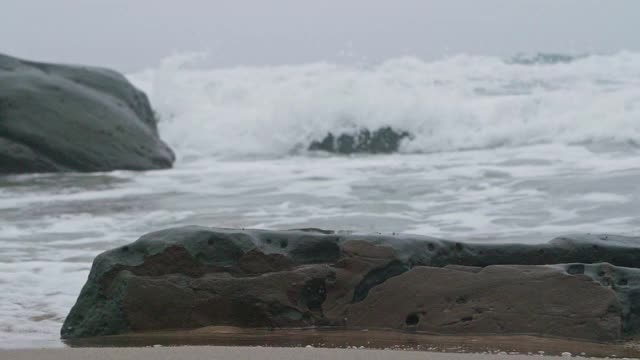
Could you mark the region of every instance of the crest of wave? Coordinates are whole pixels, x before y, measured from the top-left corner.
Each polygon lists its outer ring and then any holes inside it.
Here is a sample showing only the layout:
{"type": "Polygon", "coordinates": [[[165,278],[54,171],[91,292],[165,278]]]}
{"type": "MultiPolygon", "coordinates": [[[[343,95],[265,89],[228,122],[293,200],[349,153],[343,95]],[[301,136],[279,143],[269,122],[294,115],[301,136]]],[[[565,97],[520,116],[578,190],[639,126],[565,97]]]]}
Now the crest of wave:
{"type": "Polygon", "coordinates": [[[634,143],[640,141],[640,53],[622,52],[614,55],[581,57],[569,62],[549,63],[526,63],[507,61],[494,57],[459,55],[436,61],[426,61],[410,57],[393,59],[371,66],[353,66],[322,62],[296,65],[268,66],[243,66],[228,68],[207,68],[202,66],[203,54],[186,54],[168,57],[157,67],[129,76],[132,81],[148,93],[161,118],[160,133],[177,151],[180,157],[255,155],[284,155],[305,149],[312,140],[320,139],[328,133],[352,132],[362,128],[375,129],[386,125],[410,132],[414,138],[403,142],[402,152],[434,152],[552,142],[572,143],[591,142],[634,143]]]}

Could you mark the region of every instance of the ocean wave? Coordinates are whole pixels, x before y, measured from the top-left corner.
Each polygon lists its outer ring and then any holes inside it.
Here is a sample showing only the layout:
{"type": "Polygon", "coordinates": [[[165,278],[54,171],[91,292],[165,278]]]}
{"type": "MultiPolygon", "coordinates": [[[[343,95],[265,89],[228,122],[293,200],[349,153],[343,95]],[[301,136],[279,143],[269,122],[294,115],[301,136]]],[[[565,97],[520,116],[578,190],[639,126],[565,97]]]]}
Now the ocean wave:
{"type": "Polygon", "coordinates": [[[577,60],[583,59],[589,56],[588,54],[575,54],[553,53],[539,52],[534,54],[520,53],[506,60],[506,62],[511,64],[532,65],[546,65],[553,64],[570,63],[577,60]]]}
{"type": "Polygon", "coordinates": [[[460,55],[434,61],[403,57],[368,66],[354,66],[323,62],[296,65],[207,68],[201,60],[207,57],[201,54],[183,54],[166,58],[159,66],[128,76],[134,83],[148,93],[161,120],[159,125],[162,137],[173,146],[180,158],[227,155],[284,155],[305,150],[313,141],[320,140],[330,133],[354,133],[362,129],[394,128],[412,134],[401,143],[401,152],[435,152],[548,143],[640,143],[640,53],[621,52],[616,54],[546,59],[543,66],[530,66],[531,62],[511,61],[496,57],[460,55]]]}

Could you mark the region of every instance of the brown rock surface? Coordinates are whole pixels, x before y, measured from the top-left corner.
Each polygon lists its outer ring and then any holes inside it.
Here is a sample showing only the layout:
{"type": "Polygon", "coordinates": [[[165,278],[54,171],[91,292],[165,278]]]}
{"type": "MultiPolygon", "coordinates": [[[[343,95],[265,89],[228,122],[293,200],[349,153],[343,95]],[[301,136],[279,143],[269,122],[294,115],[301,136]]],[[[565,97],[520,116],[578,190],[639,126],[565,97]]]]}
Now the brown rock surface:
{"type": "Polygon", "coordinates": [[[103,253],[96,258],[88,280],[61,330],[64,338],[72,338],[164,330],[193,329],[209,326],[233,326],[243,328],[290,328],[327,327],[344,330],[385,329],[419,333],[465,335],[510,335],[521,334],[578,339],[601,342],[614,342],[639,333],[640,324],[640,251],[635,238],[584,235],[560,238],[540,245],[463,243],[424,237],[402,235],[392,236],[311,231],[273,231],[220,229],[185,227],[148,234],[132,244],[103,253]]]}
{"type": "Polygon", "coordinates": [[[348,327],[360,327],[406,329],[441,334],[534,334],[607,341],[621,338],[621,307],[614,291],[601,285],[585,275],[573,276],[547,266],[517,266],[501,265],[487,267],[476,273],[454,269],[426,267],[416,267],[372,289],[366,299],[349,307],[346,314],[348,327]]]}

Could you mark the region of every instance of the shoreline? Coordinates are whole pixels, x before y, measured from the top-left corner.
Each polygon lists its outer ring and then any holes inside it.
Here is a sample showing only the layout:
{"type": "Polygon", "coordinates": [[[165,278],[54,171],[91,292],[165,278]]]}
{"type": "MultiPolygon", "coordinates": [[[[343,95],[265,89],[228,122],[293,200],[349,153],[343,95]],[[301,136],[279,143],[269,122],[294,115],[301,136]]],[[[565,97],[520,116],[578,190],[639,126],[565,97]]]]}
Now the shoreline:
{"type": "MultiPolygon", "coordinates": [[[[569,355],[557,356],[536,354],[490,353],[454,353],[369,349],[338,349],[322,348],[242,347],[194,346],[176,347],[115,348],[82,348],[46,349],[0,350],[0,357],[4,360],[37,360],[41,359],[62,360],[89,359],[137,359],[146,360],[183,359],[196,360],[203,359],[229,360],[258,358],[262,360],[311,359],[318,360],[330,359],[347,360],[423,360],[427,358],[431,360],[466,360],[531,359],[533,355],[537,359],[558,359],[570,357],[569,355]]],[[[577,357],[586,358],[587,356],[578,355],[577,357]]]]}
{"type": "Polygon", "coordinates": [[[296,349],[308,347],[330,349],[404,350],[420,352],[459,353],[511,353],[535,355],[561,355],[565,353],[593,357],[640,358],[640,346],[632,339],[622,343],[597,343],[571,339],[522,335],[440,335],[390,330],[349,330],[327,329],[248,329],[233,327],[215,326],[189,330],[146,332],[69,340],[64,342],[72,348],[132,348],[159,346],[168,347],[212,346],[219,347],[282,348],[296,349]]]}

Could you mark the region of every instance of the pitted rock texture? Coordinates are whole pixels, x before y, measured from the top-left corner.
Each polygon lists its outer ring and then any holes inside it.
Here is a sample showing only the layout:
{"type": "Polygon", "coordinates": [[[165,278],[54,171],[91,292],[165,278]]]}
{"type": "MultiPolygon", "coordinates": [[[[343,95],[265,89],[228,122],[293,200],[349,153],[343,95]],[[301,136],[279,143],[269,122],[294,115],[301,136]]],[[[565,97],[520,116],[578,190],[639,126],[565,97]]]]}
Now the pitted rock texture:
{"type": "Polygon", "coordinates": [[[159,138],[154,114],[145,94],[134,87],[120,74],[114,71],[91,67],[49,64],[26,61],[0,54],[0,174],[76,171],[140,170],[170,168],[174,161],[174,155],[170,148],[159,138]]]}
{"type": "Polygon", "coordinates": [[[187,329],[218,325],[258,328],[296,328],[314,326],[350,329],[385,329],[446,334],[522,334],[572,338],[600,342],[617,341],[640,330],[640,269],[640,251],[637,238],[599,235],[576,235],[561,237],[540,245],[463,243],[419,236],[401,235],[393,236],[325,231],[314,229],[281,231],[219,229],[193,226],[165,230],[148,234],[131,244],[108,251],[96,257],[89,278],[61,330],[63,339],[156,330],[187,329]]]}

